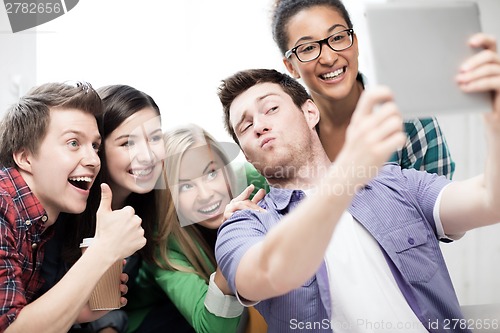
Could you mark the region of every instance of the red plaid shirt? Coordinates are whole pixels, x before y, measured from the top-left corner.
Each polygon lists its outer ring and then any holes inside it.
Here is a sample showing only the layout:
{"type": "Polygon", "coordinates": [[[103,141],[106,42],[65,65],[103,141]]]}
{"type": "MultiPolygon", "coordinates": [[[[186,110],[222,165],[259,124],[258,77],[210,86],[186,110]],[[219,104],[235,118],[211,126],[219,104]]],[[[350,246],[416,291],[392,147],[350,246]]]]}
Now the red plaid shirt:
{"type": "Polygon", "coordinates": [[[0,332],[4,331],[15,319],[24,306],[33,300],[34,295],[43,283],[40,273],[44,252],[44,246],[53,233],[53,228],[49,228],[44,234],[44,223],[47,219],[46,212],[17,170],[13,168],[0,168],[0,332]]]}

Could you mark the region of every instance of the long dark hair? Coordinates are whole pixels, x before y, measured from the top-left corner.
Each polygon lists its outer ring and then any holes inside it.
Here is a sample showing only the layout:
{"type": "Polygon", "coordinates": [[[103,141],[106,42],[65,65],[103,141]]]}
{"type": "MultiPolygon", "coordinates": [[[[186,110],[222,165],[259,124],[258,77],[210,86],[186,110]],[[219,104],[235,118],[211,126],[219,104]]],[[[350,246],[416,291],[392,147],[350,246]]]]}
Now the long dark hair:
{"type": "MultiPolygon", "coordinates": [[[[110,85],[98,89],[97,91],[103,103],[103,113],[97,120],[103,142],[109,135],[127,119],[137,112],[147,107],[154,109],[160,117],[160,109],[153,99],[145,93],[127,85],[110,85]]],[[[91,237],[95,234],[96,214],[100,201],[100,183],[109,181],[109,175],[105,155],[105,145],[102,144],[99,154],[101,161],[101,170],[91,189],[86,209],[82,214],[76,216],[76,222],[71,228],[77,229],[70,234],[76,235],[67,241],[63,255],[66,261],[73,263],[80,257],[80,251],[78,245],[83,238],[91,237]]],[[[149,261],[153,260],[154,249],[152,240],[154,229],[158,219],[156,203],[156,192],[161,190],[153,190],[144,194],[131,193],[126,200],[125,204],[133,207],[136,213],[142,220],[142,226],[145,232],[145,236],[148,241],[145,246],[139,252],[142,258],[149,261]]]]}

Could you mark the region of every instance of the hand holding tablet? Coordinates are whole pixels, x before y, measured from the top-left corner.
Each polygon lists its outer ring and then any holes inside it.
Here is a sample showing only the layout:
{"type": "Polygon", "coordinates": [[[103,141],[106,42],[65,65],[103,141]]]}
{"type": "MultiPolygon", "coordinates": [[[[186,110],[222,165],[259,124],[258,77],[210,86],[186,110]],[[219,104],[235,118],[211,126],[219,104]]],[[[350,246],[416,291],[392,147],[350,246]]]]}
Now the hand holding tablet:
{"type": "Polygon", "coordinates": [[[471,36],[481,31],[479,12],[477,4],[471,1],[418,1],[413,1],[370,4],[366,6],[367,25],[371,43],[373,69],[376,83],[389,86],[394,93],[396,102],[405,118],[426,117],[444,113],[473,112],[487,112],[491,110],[491,100],[487,93],[465,93],[460,90],[455,79],[461,64],[478,50],[474,50],[468,46],[468,41],[471,36]]]}

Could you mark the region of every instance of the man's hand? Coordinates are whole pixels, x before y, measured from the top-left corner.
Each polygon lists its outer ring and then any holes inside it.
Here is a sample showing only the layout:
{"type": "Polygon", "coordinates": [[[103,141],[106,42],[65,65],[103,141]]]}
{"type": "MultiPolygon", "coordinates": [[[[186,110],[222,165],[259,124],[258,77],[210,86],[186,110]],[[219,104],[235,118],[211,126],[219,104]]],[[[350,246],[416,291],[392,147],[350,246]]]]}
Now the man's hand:
{"type": "Polygon", "coordinates": [[[407,137],[403,131],[402,118],[396,104],[393,100],[392,92],[386,87],[378,86],[363,92],[351,119],[350,125],[347,129],[345,143],[331,170],[332,175],[338,172],[337,176],[342,176],[347,191],[353,191],[364,185],[378,173],[378,169],[387,161],[392,153],[403,146],[407,137]]]}
{"type": "Polygon", "coordinates": [[[101,200],[99,208],[97,212],[97,217],[96,234],[92,246],[100,246],[102,250],[102,254],[109,254],[114,261],[123,259],[131,255],[144,246],[146,242],[144,235],[144,231],[141,225],[142,220],[135,213],[134,209],[129,206],[116,210],[112,210],[111,206],[112,198],[112,194],[111,190],[107,184],[101,184],[101,200]]]}

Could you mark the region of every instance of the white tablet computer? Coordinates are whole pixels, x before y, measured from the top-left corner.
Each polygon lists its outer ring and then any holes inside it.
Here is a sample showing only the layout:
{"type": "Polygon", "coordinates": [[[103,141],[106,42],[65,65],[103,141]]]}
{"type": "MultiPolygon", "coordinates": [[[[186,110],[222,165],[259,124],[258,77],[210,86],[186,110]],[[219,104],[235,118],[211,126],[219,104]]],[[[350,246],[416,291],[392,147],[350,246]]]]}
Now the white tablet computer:
{"type": "Polygon", "coordinates": [[[475,112],[486,112],[491,110],[491,102],[487,93],[463,93],[458,87],[455,80],[460,64],[477,51],[470,48],[467,43],[470,36],[481,31],[479,13],[477,3],[470,1],[415,1],[379,3],[368,4],[365,9],[368,31],[370,38],[373,69],[375,83],[389,86],[394,93],[396,102],[405,118],[426,117],[444,113],[475,112]]]}
{"type": "MultiPolygon", "coordinates": [[[[472,0],[478,5],[480,17],[482,31],[488,34],[494,35],[497,39],[497,41],[500,41],[500,0],[472,0]]],[[[415,2],[415,0],[389,0],[389,2],[405,2],[409,1],[411,2],[415,2]]]]}

